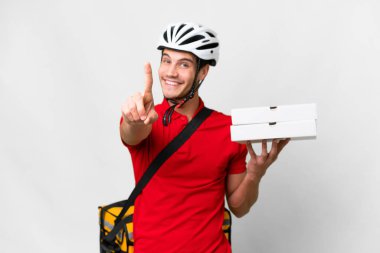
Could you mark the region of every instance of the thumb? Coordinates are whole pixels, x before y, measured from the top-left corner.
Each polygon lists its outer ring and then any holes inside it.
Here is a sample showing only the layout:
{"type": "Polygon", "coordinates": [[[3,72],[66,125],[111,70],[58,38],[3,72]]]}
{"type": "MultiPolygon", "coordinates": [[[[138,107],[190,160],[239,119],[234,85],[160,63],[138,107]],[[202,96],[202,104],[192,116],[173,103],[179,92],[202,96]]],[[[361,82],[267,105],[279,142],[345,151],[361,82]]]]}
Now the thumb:
{"type": "Polygon", "coordinates": [[[158,114],[157,113],[154,109],[154,108],[151,110],[150,110],[146,119],[144,122],[145,125],[153,124],[158,118],[158,114]]]}

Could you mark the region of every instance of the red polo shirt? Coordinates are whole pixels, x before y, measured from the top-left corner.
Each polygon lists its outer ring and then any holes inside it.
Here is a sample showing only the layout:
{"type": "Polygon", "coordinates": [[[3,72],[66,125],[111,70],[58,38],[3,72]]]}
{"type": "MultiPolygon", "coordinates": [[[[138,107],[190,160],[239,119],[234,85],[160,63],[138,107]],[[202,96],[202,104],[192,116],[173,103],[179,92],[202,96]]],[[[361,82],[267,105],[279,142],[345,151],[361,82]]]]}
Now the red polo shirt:
{"type": "MultiPolygon", "coordinates": [[[[242,173],[246,171],[246,146],[231,142],[230,131],[231,117],[218,112],[214,111],[202,124],[186,143],[175,152],[161,167],[137,199],[135,204],[134,225],[135,253],[178,253],[182,252],[223,253],[231,252],[231,248],[222,231],[223,216],[224,210],[225,184],[227,174],[242,173]]],[[[155,106],[159,118],[153,125],[150,135],[136,146],[126,145],[130,152],[134,169],[135,180],[138,181],[154,158],[188,123],[187,117],[174,111],[171,123],[166,128],[162,123],[163,114],[169,106],[168,102],[164,99],[163,103],[155,106]]],[[[201,99],[197,113],[204,105],[201,99]]]]}

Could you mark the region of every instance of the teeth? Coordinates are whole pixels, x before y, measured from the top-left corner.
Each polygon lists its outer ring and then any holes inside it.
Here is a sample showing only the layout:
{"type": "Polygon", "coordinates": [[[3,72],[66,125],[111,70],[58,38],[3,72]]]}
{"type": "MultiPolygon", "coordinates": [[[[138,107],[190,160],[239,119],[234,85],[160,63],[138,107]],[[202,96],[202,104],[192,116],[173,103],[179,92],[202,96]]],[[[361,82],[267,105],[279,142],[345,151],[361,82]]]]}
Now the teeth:
{"type": "Polygon", "coordinates": [[[169,85],[177,85],[180,83],[166,80],[166,83],[169,85]]]}

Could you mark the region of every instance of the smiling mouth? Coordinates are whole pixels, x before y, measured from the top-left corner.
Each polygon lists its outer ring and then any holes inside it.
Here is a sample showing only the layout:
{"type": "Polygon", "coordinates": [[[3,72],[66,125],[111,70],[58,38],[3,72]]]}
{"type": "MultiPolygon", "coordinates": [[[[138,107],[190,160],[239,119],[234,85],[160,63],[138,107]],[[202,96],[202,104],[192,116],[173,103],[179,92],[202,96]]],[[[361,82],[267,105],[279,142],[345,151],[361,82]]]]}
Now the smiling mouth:
{"type": "Polygon", "coordinates": [[[164,79],[165,84],[171,86],[178,86],[182,84],[183,83],[171,80],[164,79]]]}

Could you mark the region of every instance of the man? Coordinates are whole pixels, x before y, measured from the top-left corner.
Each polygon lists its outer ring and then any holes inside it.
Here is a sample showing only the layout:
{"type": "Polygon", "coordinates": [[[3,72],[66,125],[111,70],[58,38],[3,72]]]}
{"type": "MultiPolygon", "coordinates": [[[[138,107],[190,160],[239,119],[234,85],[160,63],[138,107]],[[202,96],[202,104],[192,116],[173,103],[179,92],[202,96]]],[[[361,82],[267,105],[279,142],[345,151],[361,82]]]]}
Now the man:
{"type": "MultiPolygon", "coordinates": [[[[161,167],[135,202],[134,227],[135,253],[168,252],[211,252],[224,253],[231,252],[231,248],[222,231],[224,208],[224,197],[226,196],[229,208],[235,216],[240,217],[248,213],[258,197],[259,184],[267,169],[275,160],[280,152],[289,140],[274,141],[268,154],[266,141],[262,142],[262,154],[258,157],[249,142],[245,145],[231,142],[230,131],[231,117],[214,111],[182,147],[173,154],[161,167]],[[250,161],[246,164],[247,149],[250,155],[250,161]]],[[[122,107],[122,117],[120,127],[120,132],[123,143],[127,146],[131,154],[136,181],[138,181],[154,158],[186,125],[205,105],[199,96],[198,88],[208,74],[209,66],[217,65],[219,50],[219,42],[214,32],[208,28],[191,23],[170,24],[161,37],[158,49],[162,51],[161,62],[158,73],[164,98],[163,102],[155,106],[152,93],[153,78],[150,64],[145,64],[145,88],[143,93],[135,93],[122,107]]]]}

